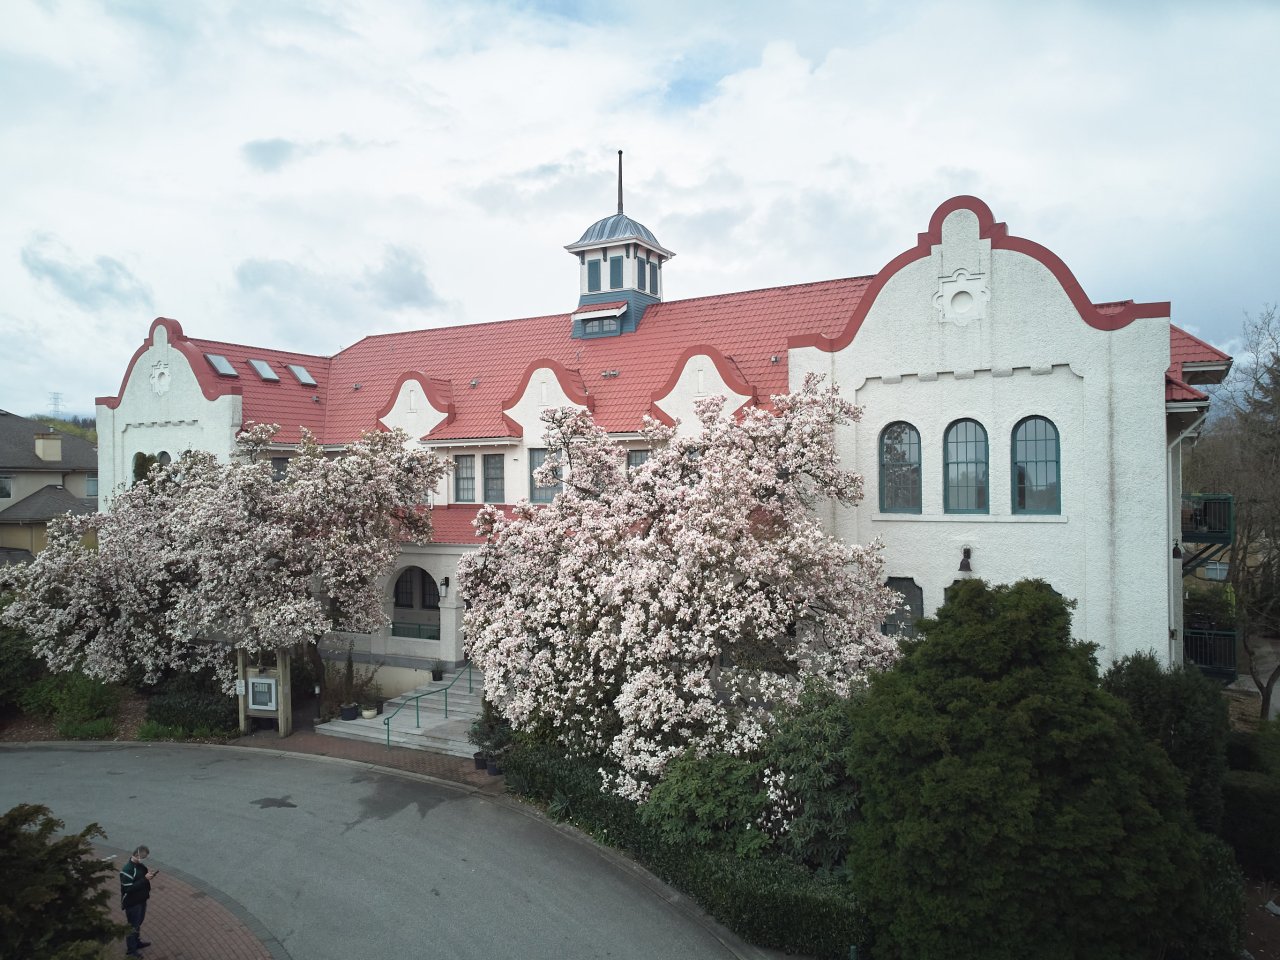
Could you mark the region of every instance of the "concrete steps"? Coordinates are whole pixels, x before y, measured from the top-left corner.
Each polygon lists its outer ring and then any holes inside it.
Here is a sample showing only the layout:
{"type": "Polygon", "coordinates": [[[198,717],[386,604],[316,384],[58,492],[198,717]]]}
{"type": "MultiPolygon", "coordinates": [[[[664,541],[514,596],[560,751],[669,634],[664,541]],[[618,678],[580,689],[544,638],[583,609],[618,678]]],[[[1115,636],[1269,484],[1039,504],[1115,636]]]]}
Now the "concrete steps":
{"type": "Polygon", "coordinates": [[[371,720],[360,718],[350,721],[335,720],[315,726],[316,732],[328,736],[387,744],[388,728],[384,722],[390,717],[390,741],[393,745],[469,758],[476,750],[467,738],[473,720],[480,714],[484,681],[479,672],[472,670],[470,693],[465,673],[449,688],[457,673],[446,673],[442,681],[430,683],[386,702],[383,713],[371,720]],[[413,698],[421,694],[431,694],[421,697],[416,713],[413,698]],[[448,690],[446,718],[444,690],[447,686],[448,690]]]}

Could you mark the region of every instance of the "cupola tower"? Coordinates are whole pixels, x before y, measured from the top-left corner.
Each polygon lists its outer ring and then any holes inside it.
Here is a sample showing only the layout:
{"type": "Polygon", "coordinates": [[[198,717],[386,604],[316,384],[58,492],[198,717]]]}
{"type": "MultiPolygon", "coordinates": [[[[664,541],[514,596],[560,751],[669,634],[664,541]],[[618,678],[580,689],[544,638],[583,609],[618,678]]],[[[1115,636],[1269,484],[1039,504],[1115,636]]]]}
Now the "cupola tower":
{"type": "Polygon", "coordinates": [[[662,246],[647,227],[625,215],[623,206],[622,153],[618,150],[618,212],[591,225],[577,242],[566,246],[566,250],[578,257],[580,265],[580,294],[578,308],[573,314],[573,337],[578,338],[619,335],[636,329],[646,308],[662,301],[663,267],[675,254],[662,246]]]}

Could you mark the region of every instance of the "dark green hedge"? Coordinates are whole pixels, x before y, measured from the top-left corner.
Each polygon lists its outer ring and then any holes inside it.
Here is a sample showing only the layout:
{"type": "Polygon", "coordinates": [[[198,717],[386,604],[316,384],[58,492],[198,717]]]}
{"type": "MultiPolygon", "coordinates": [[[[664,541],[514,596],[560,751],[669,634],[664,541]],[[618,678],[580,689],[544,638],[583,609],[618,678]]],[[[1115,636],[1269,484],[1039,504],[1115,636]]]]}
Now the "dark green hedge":
{"type": "Polygon", "coordinates": [[[1234,849],[1241,866],[1252,874],[1259,874],[1273,880],[1280,880],[1280,777],[1253,771],[1232,770],[1227,773],[1224,784],[1223,837],[1234,849]]]}
{"type": "Polygon", "coordinates": [[[759,946],[825,958],[847,958],[850,945],[864,941],[864,921],[846,886],[817,877],[802,866],[777,858],[741,859],[731,854],[664,842],[658,831],[644,822],[636,804],[601,791],[600,767],[607,765],[598,758],[565,759],[556,747],[518,742],[502,760],[509,790],[547,805],[551,814],[572,822],[602,841],[620,849],[700,904],[709,914],[741,936],[759,946]]]}
{"type": "Polygon", "coordinates": [[[189,733],[198,728],[216,731],[234,730],[239,725],[237,700],[218,693],[210,693],[187,690],[175,690],[157,694],[150,698],[147,705],[147,720],[163,725],[180,728],[189,733]]]}
{"type": "Polygon", "coordinates": [[[1229,734],[1227,742],[1227,761],[1229,769],[1257,772],[1280,776],[1280,724],[1274,722],[1264,724],[1260,731],[1233,731],[1229,734]]]}

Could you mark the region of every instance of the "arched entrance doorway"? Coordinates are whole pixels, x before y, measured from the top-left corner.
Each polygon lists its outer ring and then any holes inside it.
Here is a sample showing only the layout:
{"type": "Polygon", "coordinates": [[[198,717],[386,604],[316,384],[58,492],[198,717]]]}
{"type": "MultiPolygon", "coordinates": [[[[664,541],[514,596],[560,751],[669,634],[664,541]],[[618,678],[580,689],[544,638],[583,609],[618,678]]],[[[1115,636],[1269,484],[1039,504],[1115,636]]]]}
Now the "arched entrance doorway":
{"type": "Polygon", "coordinates": [[[392,636],[432,640],[440,640],[440,597],[439,586],[430,573],[420,567],[413,566],[403,569],[395,581],[393,588],[392,636]]]}

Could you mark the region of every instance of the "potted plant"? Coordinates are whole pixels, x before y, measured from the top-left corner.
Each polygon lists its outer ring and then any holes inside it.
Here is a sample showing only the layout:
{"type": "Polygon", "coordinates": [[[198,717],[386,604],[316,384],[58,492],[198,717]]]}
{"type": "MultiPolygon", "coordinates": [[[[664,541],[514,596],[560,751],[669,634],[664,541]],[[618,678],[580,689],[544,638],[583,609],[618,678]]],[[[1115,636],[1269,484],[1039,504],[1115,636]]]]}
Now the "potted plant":
{"type": "Polygon", "coordinates": [[[343,677],[343,693],[340,705],[340,716],[342,720],[348,721],[357,719],[359,706],[355,698],[355,677],[353,657],[353,651],[354,641],[348,643],[348,646],[343,677]]]}
{"type": "Polygon", "coordinates": [[[372,720],[377,716],[379,711],[375,707],[369,706],[361,708],[361,718],[368,720],[372,720]]]}
{"type": "Polygon", "coordinates": [[[473,722],[467,738],[478,748],[473,758],[477,770],[486,769],[491,776],[501,774],[500,760],[512,744],[513,734],[510,724],[498,714],[488,699],[483,699],[481,713],[473,722]]]}
{"type": "Polygon", "coordinates": [[[439,659],[435,659],[431,665],[431,670],[432,680],[436,682],[443,681],[445,664],[439,659]]]}

